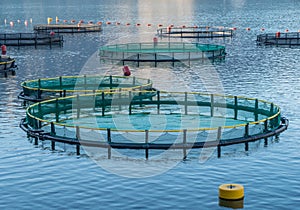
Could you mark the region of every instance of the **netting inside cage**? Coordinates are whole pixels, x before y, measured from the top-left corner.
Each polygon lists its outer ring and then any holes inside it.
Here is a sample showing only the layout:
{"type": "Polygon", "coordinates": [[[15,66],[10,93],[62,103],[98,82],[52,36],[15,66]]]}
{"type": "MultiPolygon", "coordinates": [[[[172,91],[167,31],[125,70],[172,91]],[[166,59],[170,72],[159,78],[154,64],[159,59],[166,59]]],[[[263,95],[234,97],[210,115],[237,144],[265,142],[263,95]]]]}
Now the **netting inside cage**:
{"type": "Polygon", "coordinates": [[[220,45],[204,44],[195,43],[175,42],[153,42],[151,43],[135,43],[119,44],[104,46],[99,49],[100,60],[104,60],[117,61],[122,63],[129,62],[153,62],[157,63],[162,62],[171,62],[186,61],[202,59],[211,59],[222,58],[226,55],[225,51],[225,47],[220,45]]]}
{"type": "Polygon", "coordinates": [[[33,129],[42,129],[57,137],[76,139],[82,142],[87,141],[93,141],[97,143],[114,143],[126,147],[142,148],[145,143],[151,143],[153,147],[163,148],[167,148],[171,145],[184,142],[189,143],[203,144],[212,141],[228,141],[253,135],[262,134],[267,131],[277,129],[280,125],[280,108],[272,103],[256,99],[233,96],[224,96],[215,94],[170,92],[156,91],[127,91],[125,92],[112,92],[108,93],[80,95],[41,102],[30,106],[27,110],[27,122],[33,129]]]}
{"type": "Polygon", "coordinates": [[[40,98],[45,99],[53,97],[59,97],[73,95],[73,94],[88,93],[107,91],[115,91],[138,90],[143,90],[152,88],[152,81],[148,79],[139,78],[135,77],[117,76],[110,76],[88,75],[83,75],[81,76],[64,76],[52,78],[48,78],[32,80],[26,81],[21,84],[23,91],[24,95],[34,98],[40,98]]]}

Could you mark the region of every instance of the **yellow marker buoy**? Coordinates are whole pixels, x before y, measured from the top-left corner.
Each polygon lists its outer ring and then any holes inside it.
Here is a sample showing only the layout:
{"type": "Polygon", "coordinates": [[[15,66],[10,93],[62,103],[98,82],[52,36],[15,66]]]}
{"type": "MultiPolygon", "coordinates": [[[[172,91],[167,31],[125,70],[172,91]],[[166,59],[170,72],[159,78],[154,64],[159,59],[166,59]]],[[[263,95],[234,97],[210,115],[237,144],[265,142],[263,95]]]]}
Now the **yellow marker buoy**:
{"type": "Polygon", "coordinates": [[[219,197],[220,199],[231,200],[239,200],[244,198],[244,187],[242,185],[238,184],[223,184],[219,186],[219,197]]]}
{"type": "Polygon", "coordinates": [[[53,19],[49,17],[48,17],[47,21],[49,25],[51,23],[53,19]]]}

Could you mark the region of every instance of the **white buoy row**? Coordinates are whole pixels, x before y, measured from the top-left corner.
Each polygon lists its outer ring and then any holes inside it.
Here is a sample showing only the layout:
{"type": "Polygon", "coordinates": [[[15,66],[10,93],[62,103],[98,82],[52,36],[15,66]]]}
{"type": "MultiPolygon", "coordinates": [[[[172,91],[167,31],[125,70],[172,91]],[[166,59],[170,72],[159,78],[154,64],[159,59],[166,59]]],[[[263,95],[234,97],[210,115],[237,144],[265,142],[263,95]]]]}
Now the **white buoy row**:
{"type": "Polygon", "coordinates": [[[15,24],[15,23],[20,24],[23,22],[25,26],[28,26],[30,22],[31,25],[33,21],[31,17],[29,20],[26,20],[22,21],[19,19],[15,21],[9,21],[6,19],[4,19],[4,24],[7,25],[8,24],[13,27],[15,24]]]}
{"type": "MultiPolygon", "coordinates": [[[[24,25],[27,26],[33,22],[32,18],[30,18],[29,21],[27,20],[22,21],[19,19],[16,21],[7,21],[7,19],[4,19],[4,23],[6,26],[9,22],[9,24],[12,28],[15,24],[15,22],[19,23],[20,25],[23,21],[24,23],[24,25]]],[[[107,25],[115,25],[119,26],[122,25],[129,26],[133,25],[134,26],[141,26],[144,24],[136,23],[126,23],[116,22],[115,24],[112,22],[108,21],[104,23],[107,25]]],[[[78,22],[73,19],[69,21],[67,20],[63,20],[61,21],[56,15],[55,22],[58,23],[60,22],[67,23],[69,22],[75,24],[76,22],[78,22]]],[[[155,26],[155,24],[148,23],[144,25],[148,27],[155,26]]],[[[53,19],[49,17],[47,20],[48,24],[52,24],[50,23],[54,20],[53,19]]],[[[105,22],[99,21],[97,22],[96,23],[99,25],[101,25],[105,22]]],[[[250,27],[246,27],[245,30],[247,31],[251,31],[251,29],[250,27]]],[[[266,31],[266,28],[262,27],[261,29],[260,27],[260,31],[266,31]]],[[[92,21],[87,21],[88,22],[86,23],[92,24],[95,22],[92,21]]],[[[158,24],[157,27],[163,27],[163,24],[158,24]]],[[[80,20],[79,23],[82,23],[87,22],[83,20],[80,20]]],[[[286,32],[286,33],[290,31],[289,29],[285,29],[284,32],[286,32]]],[[[230,28],[233,30],[237,30],[237,28],[235,27],[230,28]]],[[[168,25],[174,27],[174,24],[168,25]]],[[[182,27],[184,28],[187,26],[183,25],[182,27]]],[[[300,32],[300,30],[297,31],[300,32]]]]}

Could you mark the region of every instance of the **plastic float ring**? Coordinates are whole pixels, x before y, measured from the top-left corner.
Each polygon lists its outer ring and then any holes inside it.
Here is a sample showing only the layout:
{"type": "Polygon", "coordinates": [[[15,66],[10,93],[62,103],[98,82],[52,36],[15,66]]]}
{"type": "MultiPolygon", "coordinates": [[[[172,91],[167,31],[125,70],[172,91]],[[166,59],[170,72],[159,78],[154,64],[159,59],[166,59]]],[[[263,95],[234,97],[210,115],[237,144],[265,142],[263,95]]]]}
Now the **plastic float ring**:
{"type": "Polygon", "coordinates": [[[238,184],[223,184],[219,186],[219,197],[220,199],[231,200],[239,200],[244,198],[244,187],[242,185],[238,184]]]}

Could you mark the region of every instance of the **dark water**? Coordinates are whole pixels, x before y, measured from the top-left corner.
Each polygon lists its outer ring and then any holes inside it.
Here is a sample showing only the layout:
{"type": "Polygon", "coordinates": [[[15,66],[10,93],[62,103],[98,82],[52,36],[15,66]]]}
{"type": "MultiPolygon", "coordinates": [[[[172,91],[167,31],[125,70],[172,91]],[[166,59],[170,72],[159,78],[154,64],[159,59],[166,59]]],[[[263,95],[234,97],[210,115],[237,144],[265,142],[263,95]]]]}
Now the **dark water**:
{"type": "Polygon", "coordinates": [[[300,48],[257,47],[255,41],[256,35],[261,33],[262,28],[269,33],[286,30],[299,31],[300,0],[268,0],[264,1],[254,0],[207,0],[123,1],[104,1],[88,0],[84,2],[75,0],[58,1],[20,0],[0,2],[0,32],[31,32],[34,24],[46,23],[48,17],[70,20],[101,21],[122,22],[120,26],[113,25],[103,27],[102,33],[64,35],[65,42],[63,48],[55,47],[51,50],[47,47],[24,47],[18,48],[8,47],[8,53],[17,59],[19,69],[16,76],[0,77],[0,107],[1,111],[0,150],[0,209],[69,209],[73,208],[86,209],[167,209],[222,209],[218,202],[218,185],[229,182],[243,184],[245,188],[244,209],[297,209],[300,203],[300,151],[298,131],[300,123],[299,115],[300,77],[300,48]],[[18,126],[20,119],[25,116],[25,111],[17,97],[21,89],[19,84],[24,80],[65,75],[76,75],[88,72],[105,74],[110,73],[121,75],[121,67],[98,63],[97,52],[99,46],[110,43],[152,41],[158,24],[169,25],[222,25],[230,27],[237,27],[236,35],[232,39],[200,40],[200,42],[226,45],[227,55],[225,61],[212,64],[194,63],[190,68],[186,67],[132,68],[132,73],[137,76],[153,79],[157,88],[173,90],[214,91],[262,99],[276,103],[282,108],[282,114],[290,120],[289,129],[264,147],[262,142],[254,143],[247,154],[239,147],[224,148],[222,159],[217,159],[214,152],[207,161],[203,161],[204,153],[196,155],[184,162],[172,159],[161,159],[151,162],[123,158],[108,160],[96,160],[83,155],[79,156],[74,155],[74,148],[62,145],[59,151],[49,151],[49,145],[35,147],[27,140],[26,135],[18,126]],[[140,173],[140,178],[129,178],[140,173]],[[10,26],[10,21],[14,21],[14,27],[10,26]],[[129,27],[124,26],[126,22],[131,23],[129,27]],[[140,23],[141,27],[136,27],[135,23],[140,23]],[[26,19],[29,26],[23,25],[26,19]],[[148,22],[154,26],[147,27],[148,22]]]}

